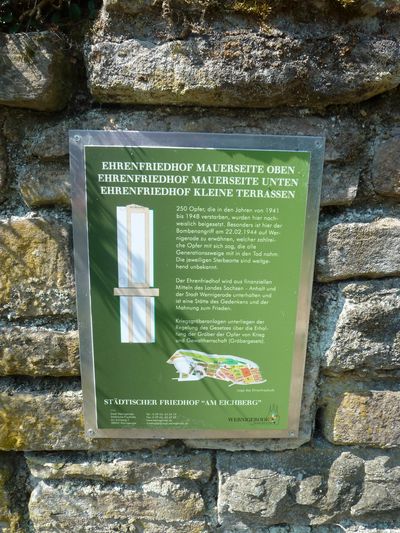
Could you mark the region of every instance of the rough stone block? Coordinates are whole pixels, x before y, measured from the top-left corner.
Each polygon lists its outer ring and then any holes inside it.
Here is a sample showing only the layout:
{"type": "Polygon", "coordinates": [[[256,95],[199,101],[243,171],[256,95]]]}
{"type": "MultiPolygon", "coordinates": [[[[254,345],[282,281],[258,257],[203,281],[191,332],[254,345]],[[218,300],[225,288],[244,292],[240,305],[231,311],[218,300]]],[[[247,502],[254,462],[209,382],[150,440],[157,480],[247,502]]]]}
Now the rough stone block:
{"type": "Polygon", "coordinates": [[[64,314],[74,315],[75,311],[75,291],[73,281],[69,235],[67,227],[54,221],[41,218],[22,218],[14,217],[8,220],[0,221],[0,263],[2,267],[0,271],[0,313],[7,313],[12,317],[64,314]]]}
{"type": "Polygon", "coordinates": [[[0,334],[0,375],[57,376],[79,376],[79,340],[77,331],[65,332],[40,328],[10,327],[12,328],[4,328],[0,334]]]}
{"type": "Polygon", "coordinates": [[[337,285],[321,287],[317,297],[320,304],[320,310],[318,314],[321,333],[320,344],[320,350],[323,355],[322,364],[325,373],[332,374],[339,374],[350,372],[369,377],[379,377],[390,371],[400,370],[400,280],[395,279],[350,283],[341,283],[337,285]]]}
{"type": "Polygon", "coordinates": [[[0,450],[20,450],[84,449],[87,445],[84,438],[82,426],[82,407],[80,393],[76,391],[63,391],[59,393],[42,391],[41,390],[17,392],[5,387],[0,393],[0,450]]]}
{"type": "Polygon", "coordinates": [[[7,182],[7,158],[6,147],[4,139],[2,135],[0,135],[0,203],[5,200],[5,193],[7,182]]]}
{"type": "Polygon", "coordinates": [[[206,452],[188,454],[173,448],[153,452],[92,454],[27,454],[27,462],[35,486],[29,506],[31,518],[37,531],[100,531],[109,532],[119,530],[122,524],[129,531],[142,530],[161,533],[168,532],[205,532],[204,504],[199,488],[210,479],[212,472],[211,454],[206,452]]]}
{"type": "MultiPolygon", "coordinates": [[[[280,524],[284,531],[293,531],[288,525],[293,525],[294,531],[306,526],[327,524],[318,528],[310,528],[305,531],[335,531],[334,524],[358,519],[368,521],[373,516],[375,520],[390,520],[397,517],[400,509],[400,497],[398,479],[400,472],[400,456],[398,451],[379,452],[371,450],[354,450],[332,447],[317,441],[313,447],[303,447],[293,452],[232,454],[218,451],[217,467],[219,474],[219,488],[218,511],[222,532],[251,531],[276,531],[271,526],[280,524]],[[385,497],[385,491],[391,493],[385,497]]],[[[360,523],[360,529],[349,529],[349,531],[364,531],[360,523]]],[[[344,527],[337,531],[347,531],[344,527]]]]}
{"type": "Polygon", "coordinates": [[[150,454],[146,452],[129,453],[77,454],[51,454],[31,453],[27,454],[27,462],[31,473],[34,477],[44,479],[81,479],[103,481],[127,484],[147,483],[159,477],[171,480],[188,480],[206,482],[210,479],[212,472],[212,460],[210,452],[179,453],[176,449],[164,448],[150,454]]]}
{"type": "Polygon", "coordinates": [[[61,109],[66,105],[71,93],[71,71],[68,53],[68,45],[59,33],[43,32],[31,32],[33,33],[0,34],[0,77],[2,81],[0,88],[0,105],[28,108],[43,111],[53,111],[61,109]]]}
{"type": "Polygon", "coordinates": [[[372,166],[372,178],[374,189],[380,195],[400,198],[400,136],[398,136],[380,143],[375,150],[372,166]]]}
{"type": "Polygon", "coordinates": [[[26,204],[31,207],[37,207],[45,205],[55,205],[53,204],[68,206],[70,205],[70,181],[69,170],[67,166],[55,164],[40,165],[38,164],[33,164],[22,167],[19,177],[19,186],[22,197],[26,204]]]}
{"type": "Polygon", "coordinates": [[[351,204],[357,195],[360,173],[360,169],[356,166],[339,166],[330,164],[326,164],[324,170],[322,183],[321,200],[321,206],[340,205],[347,205],[351,204]]]}
{"type": "Polygon", "coordinates": [[[334,387],[334,384],[330,384],[326,386],[327,393],[322,395],[321,424],[324,436],[331,442],[337,445],[356,445],[388,448],[400,446],[400,426],[398,422],[400,418],[400,391],[383,391],[375,390],[342,392],[334,387]]]}
{"type": "Polygon", "coordinates": [[[154,480],[140,486],[122,486],[114,484],[101,484],[97,483],[85,484],[65,481],[61,484],[47,483],[41,480],[32,492],[29,505],[30,517],[36,532],[41,533],[53,531],[84,531],[90,533],[102,532],[107,533],[125,529],[127,531],[145,531],[151,533],[202,533],[207,531],[204,518],[204,503],[199,490],[194,483],[176,482],[164,479],[154,480]]]}
{"type": "Polygon", "coordinates": [[[375,278],[400,275],[400,219],[388,216],[376,219],[372,222],[340,222],[327,228],[322,228],[320,232],[316,263],[317,279],[324,282],[359,277],[375,278]]]}
{"type": "Polygon", "coordinates": [[[317,32],[314,21],[311,25],[286,22],[284,26],[269,20],[269,31],[209,31],[207,35],[193,34],[187,39],[161,40],[154,32],[152,20],[148,28],[140,32],[138,38],[131,32],[132,37],[121,40],[121,36],[95,36],[95,41],[85,49],[89,87],[94,99],[104,103],[192,105],[208,106],[269,108],[279,106],[294,106],[317,107],[363,101],[399,85],[400,55],[395,29],[385,35],[370,26],[357,28],[356,37],[352,37],[355,28],[319,24],[317,32]]]}
{"type": "Polygon", "coordinates": [[[391,464],[388,456],[377,457],[375,461],[370,461],[365,463],[365,476],[362,497],[352,509],[352,516],[356,517],[367,516],[372,518],[380,513],[390,510],[395,509],[399,504],[400,469],[398,464],[391,464]]]}
{"type": "Polygon", "coordinates": [[[107,439],[87,439],[84,434],[83,423],[82,400],[80,388],[75,386],[67,388],[62,384],[54,385],[39,381],[35,383],[36,388],[21,385],[17,386],[12,380],[4,379],[0,381],[0,450],[30,451],[55,450],[120,450],[153,449],[163,446],[167,442],[159,440],[107,439]]]}

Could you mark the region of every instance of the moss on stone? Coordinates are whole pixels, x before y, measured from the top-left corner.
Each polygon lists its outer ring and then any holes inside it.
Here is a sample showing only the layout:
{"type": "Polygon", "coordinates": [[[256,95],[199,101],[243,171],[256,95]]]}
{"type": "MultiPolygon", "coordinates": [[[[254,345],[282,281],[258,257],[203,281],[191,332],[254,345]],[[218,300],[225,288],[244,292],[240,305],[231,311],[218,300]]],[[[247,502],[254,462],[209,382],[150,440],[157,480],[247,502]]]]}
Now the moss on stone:
{"type": "Polygon", "coordinates": [[[263,20],[266,20],[272,11],[272,7],[269,3],[262,0],[235,0],[230,7],[231,10],[237,13],[253,16],[257,17],[263,20]]]}
{"type": "Polygon", "coordinates": [[[17,218],[0,222],[0,263],[3,267],[0,271],[0,303],[5,309],[12,308],[14,313],[27,316],[34,316],[40,314],[49,314],[49,305],[54,305],[55,301],[52,296],[58,294],[60,303],[64,298],[67,313],[72,311],[71,301],[73,296],[72,268],[69,247],[69,236],[67,227],[38,217],[36,218],[17,218]],[[47,261],[42,261],[45,256],[47,261]]]}

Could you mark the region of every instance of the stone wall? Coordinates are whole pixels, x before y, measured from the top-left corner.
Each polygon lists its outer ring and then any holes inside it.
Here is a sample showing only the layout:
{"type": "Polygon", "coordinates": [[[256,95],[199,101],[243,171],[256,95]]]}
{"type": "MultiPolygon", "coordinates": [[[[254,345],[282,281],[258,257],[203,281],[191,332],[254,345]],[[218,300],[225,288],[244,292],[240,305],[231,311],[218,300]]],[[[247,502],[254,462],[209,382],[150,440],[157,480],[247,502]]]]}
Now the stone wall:
{"type": "Polygon", "coordinates": [[[0,530],[6,532],[109,532],[194,533],[199,532],[304,533],[400,533],[400,160],[400,8],[398,0],[310,0],[303,2],[248,0],[106,0],[93,27],[82,28],[82,38],[63,37],[59,31],[0,36],[0,530]],[[72,256],[67,132],[71,128],[326,135],[327,143],[311,322],[299,439],[293,440],[95,440],[84,436],[72,256]]]}

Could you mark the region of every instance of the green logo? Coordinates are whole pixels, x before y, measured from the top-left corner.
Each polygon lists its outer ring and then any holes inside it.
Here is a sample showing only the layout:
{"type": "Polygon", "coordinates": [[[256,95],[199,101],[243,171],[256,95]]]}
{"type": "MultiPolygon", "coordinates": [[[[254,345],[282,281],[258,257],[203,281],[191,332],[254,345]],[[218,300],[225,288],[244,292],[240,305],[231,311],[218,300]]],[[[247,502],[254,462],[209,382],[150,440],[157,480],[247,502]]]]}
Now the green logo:
{"type": "Polygon", "coordinates": [[[266,418],[268,423],[274,424],[278,424],[279,423],[280,417],[278,410],[278,405],[276,404],[271,404],[269,408],[268,413],[266,418]]]}

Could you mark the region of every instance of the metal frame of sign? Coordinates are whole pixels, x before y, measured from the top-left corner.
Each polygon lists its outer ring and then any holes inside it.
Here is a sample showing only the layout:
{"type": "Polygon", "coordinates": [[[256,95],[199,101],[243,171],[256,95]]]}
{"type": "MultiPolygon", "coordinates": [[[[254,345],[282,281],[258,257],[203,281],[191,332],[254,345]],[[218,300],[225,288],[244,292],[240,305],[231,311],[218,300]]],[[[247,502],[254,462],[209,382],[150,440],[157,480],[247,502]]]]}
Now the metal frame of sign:
{"type": "Polygon", "coordinates": [[[77,293],[77,305],[80,340],[81,369],[85,426],[86,434],[91,438],[183,438],[187,439],[204,438],[293,438],[298,436],[307,341],[316,241],[324,151],[324,138],[308,136],[279,136],[243,134],[187,133],[73,130],[70,133],[70,164],[72,180],[72,198],[74,253],[77,293]],[[99,429],[97,424],[96,405],[96,390],[92,331],[91,286],[89,263],[89,253],[85,153],[85,146],[113,147],[199,148],[280,151],[309,152],[311,157],[306,216],[297,310],[297,318],[291,378],[288,426],[285,430],[263,429],[234,429],[230,430],[206,429],[138,429],[133,428],[121,429],[99,429]]]}

